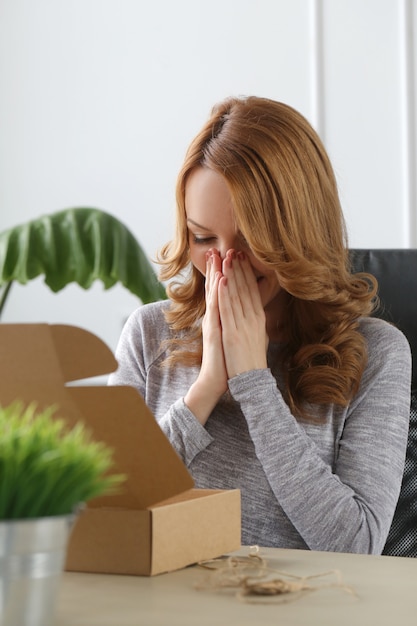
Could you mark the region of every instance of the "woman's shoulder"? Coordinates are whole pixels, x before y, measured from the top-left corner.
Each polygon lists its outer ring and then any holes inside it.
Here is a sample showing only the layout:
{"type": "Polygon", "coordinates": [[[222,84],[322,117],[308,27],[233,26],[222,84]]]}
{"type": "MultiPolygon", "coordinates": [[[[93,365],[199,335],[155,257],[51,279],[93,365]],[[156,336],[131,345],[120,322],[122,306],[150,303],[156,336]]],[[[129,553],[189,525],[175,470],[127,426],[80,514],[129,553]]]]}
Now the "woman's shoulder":
{"type": "Polygon", "coordinates": [[[123,328],[122,337],[135,343],[138,341],[142,344],[155,344],[159,345],[161,341],[168,338],[170,333],[169,326],[165,318],[165,312],[169,306],[169,301],[164,300],[141,305],[130,314],[123,328]]]}
{"type": "Polygon", "coordinates": [[[395,325],[381,319],[372,317],[365,317],[360,320],[359,329],[365,339],[367,347],[367,363],[361,381],[361,388],[352,404],[351,409],[355,408],[370,391],[378,396],[378,403],[383,398],[395,398],[395,402],[401,405],[409,407],[411,374],[411,352],[409,343],[405,335],[395,325]]]}
{"type": "Polygon", "coordinates": [[[164,340],[169,339],[170,333],[169,326],[165,319],[165,312],[169,305],[169,301],[158,301],[152,303],[141,305],[131,313],[124,325],[117,349],[117,355],[126,354],[141,354],[140,359],[147,363],[152,362],[161,356],[164,350],[162,344],[164,340]]]}
{"type": "Polygon", "coordinates": [[[382,344],[403,347],[408,346],[408,341],[403,332],[393,324],[379,318],[373,317],[365,317],[360,319],[359,326],[360,331],[370,343],[380,345],[382,344]]]}
{"type": "Polygon", "coordinates": [[[165,313],[170,304],[169,300],[162,300],[142,305],[132,312],[129,318],[132,322],[143,324],[163,325],[166,324],[165,319],[165,313]]]}
{"type": "Polygon", "coordinates": [[[368,349],[368,361],[376,363],[392,360],[398,363],[402,363],[404,367],[408,366],[411,361],[411,351],[409,343],[403,332],[393,324],[379,318],[371,317],[361,318],[359,325],[360,332],[363,334],[366,340],[368,349]]]}

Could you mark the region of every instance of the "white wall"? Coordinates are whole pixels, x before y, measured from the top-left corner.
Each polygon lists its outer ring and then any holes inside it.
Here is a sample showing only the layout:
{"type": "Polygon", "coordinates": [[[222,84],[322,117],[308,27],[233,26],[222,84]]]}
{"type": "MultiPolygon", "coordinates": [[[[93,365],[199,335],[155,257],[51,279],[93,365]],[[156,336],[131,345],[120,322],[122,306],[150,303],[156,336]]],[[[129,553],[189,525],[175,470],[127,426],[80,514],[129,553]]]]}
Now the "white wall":
{"type": "MultiPolygon", "coordinates": [[[[133,231],[150,257],[171,236],[175,179],[188,143],[204,122],[213,103],[228,95],[257,94],[285,101],[303,112],[318,129],[330,153],[338,177],[352,247],[408,247],[417,245],[416,209],[416,143],[417,0],[229,0],[35,0],[0,0],[0,231],[38,216],[72,206],[97,206],[116,215],[133,231]]],[[[119,285],[106,292],[99,283],[86,293],[73,284],[55,296],[38,278],[25,286],[14,285],[2,321],[40,321],[77,324],[95,332],[114,349],[125,318],[140,302],[119,285]]]]}

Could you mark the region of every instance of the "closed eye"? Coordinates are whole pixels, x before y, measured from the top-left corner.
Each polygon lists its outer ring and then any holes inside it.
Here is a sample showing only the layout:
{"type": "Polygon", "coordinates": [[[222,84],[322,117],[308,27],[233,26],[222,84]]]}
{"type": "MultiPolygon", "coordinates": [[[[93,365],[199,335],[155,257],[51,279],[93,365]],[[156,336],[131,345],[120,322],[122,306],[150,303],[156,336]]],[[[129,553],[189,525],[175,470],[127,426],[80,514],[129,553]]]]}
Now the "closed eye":
{"type": "Polygon", "coordinates": [[[198,237],[194,235],[192,240],[194,244],[199,245],[204,245],[209,244],[215,240],[215,237],[198,237]]]}

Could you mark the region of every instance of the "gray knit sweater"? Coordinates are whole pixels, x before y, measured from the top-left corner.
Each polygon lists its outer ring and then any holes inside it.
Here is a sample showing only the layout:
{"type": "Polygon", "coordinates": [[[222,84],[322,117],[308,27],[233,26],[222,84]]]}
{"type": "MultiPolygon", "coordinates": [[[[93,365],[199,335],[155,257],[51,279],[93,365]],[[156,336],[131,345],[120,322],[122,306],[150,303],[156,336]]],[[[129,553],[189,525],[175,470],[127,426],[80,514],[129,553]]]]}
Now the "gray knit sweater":
{"type": "Polygon", "coordinates": [[[163,312],[168,302],[159,302],[140,307],[129,318],[122,333],[116,353],[120,368],[109,379],[109,384],[134,386],[144,398],[171,443],[185,463],[199,488],[240,488],[242,497],[242,544],[349,552],[380,553],[383,549],[398,498],[404,465],[409,418],[411,362],[409,345],[403,334],[388,323],[372,318],[361,319],[360,328],[368,343],[369,361],[358,393],[346,409],[331,405],[320,408],[320,416],[327,418],[320,424],[295,420],[281,394],[282,380],[275,361],[280,345],[272,343],[268,350],[268,369],[250,371],[229,379],[229,390],[221,399],[203,427],[184,404],[183,398],[197,375],[197,369],[183,366],[159,367],[166,356],[162,343],[170,334],[163,312]]]}

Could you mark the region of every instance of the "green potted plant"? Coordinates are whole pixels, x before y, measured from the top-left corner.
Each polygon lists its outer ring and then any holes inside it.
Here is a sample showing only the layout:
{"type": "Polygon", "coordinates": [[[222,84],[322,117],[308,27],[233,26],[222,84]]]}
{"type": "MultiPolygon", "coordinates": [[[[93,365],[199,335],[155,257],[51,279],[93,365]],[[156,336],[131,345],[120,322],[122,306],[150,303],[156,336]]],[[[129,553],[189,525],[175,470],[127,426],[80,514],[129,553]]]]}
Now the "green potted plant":
{"type": "Polygon", "coordinates": [[[89,288],[95,280],[101,280],[106,290],[119,282],[144,303],[166,298],[164,286],[158,281],[153,268],[140,245],[129,229],[113,215],[99,209],[79,207],[67,209],[43,216],[0,233],[0,318],[10,293],[11,286],[15,281],[23,284],[40,275],[44,275],[45,284],[54,292],[58,292],[71,282],[75,282],[85,289],[89,288]]]}
{"type": "Polygon", "coordinates": [[[77,508],[90,499],[118,489],[124,479],[123,475],[113,473],[112,450],[103,443],[93,441],[81,421],[69,430],[64,420],[56,415],[54,406],[38,411],[34,404],[25,407],[22,402],[16,401],[6,407],[0,407],[0,623],[4,626],[48,626],[52,623],[59,580],[65,561],[67,543],[71,527],[75,520],[77,508]]]}
{"type": "MultiPolygon", "coordinates": [[[[65,558],[69,531],[76,517],[75,510],[85,502],[116,487],[122,478],[108,474],[111,467],[111,451],[103,445],[90,441],[87,432],[79,425],[71,431],[66,430],[63,422],[55,417],[53,408],[36,413],[36,408],[14,403],[8,407],[0,407],[0,626],[49,626],[52,620],[56,593],[65,558]]],[[[86,290],[97,280],[101,280],[106,290],[119,282],[144,303],[166,298],[165,291],[140,245],[128,228],[112,215],[96,208],[67,208],[0,232],[0,320],[14,281],[23,284],[43,274],[47,286],[56,293],[73,281],[86,290]]]]}

